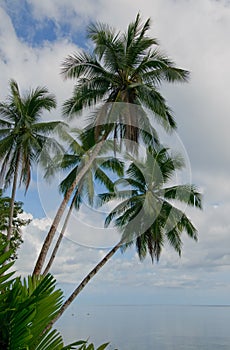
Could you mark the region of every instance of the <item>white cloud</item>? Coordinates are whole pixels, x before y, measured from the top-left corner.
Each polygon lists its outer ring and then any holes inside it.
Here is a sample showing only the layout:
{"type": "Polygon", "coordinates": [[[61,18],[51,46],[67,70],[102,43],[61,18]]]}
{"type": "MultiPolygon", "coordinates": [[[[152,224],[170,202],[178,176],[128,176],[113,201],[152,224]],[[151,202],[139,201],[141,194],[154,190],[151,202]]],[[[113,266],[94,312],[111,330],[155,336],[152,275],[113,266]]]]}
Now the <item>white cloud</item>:
{"type": "MultiPolygon", "coordinates": [[[[204,213],[193,212],[193,220],[196,224],[199,231],[199,243],[194,242],[183,234],[184,247],[181,259],[171,248],[166,245],[158,264],[152,265],[149,256],[144,262],[140,262],[138,257],[133,248],[127,250],[122,256],[119,251],[103,268],[93,280],[91,288],[100,288],[105,285],[109,288],[118,288],[128,286],[131,288],[143,288],[144,291],[150,288],[185,288],[189,290],[191,288],[208,290],[206,289],[210,288],[219,290],[223,288],[230,288],[230,281],[225,277],[228,273],[230,262],[230,256],[228,248],[230,243],[229,232],[229,226],[226,215],[230,208],[216,208],[211,207],[205,209],[204,213]],[[212,226],[206,224],[212,221],[212,226]]],[[[76,286],[86,275],[105,255],[109,249],[92,248],[78,244],[80,238],[76,238],[72,240],[64,238],[61,247],[51,271],[56,277],[59,283],[69,283],[76,286]]],[[[34,219],[30,225],[24,231],[24,238],[25,242],[20,251],[19,255],[19,259],[16,265],[19,272],[30,273],[33,267],[35,256],[35,250],[37,254],[50,223],[48,219],[42,219],[34,219]]],[[[85,229],[83,234],[90,235],[90,232],[85,229]]],[[[81,232],[81,227],[79,224],[76,230],[81,232]]],[[[75,231],[76,225],[69,228],[75,231]]],[[[104,238],[99,235],[99,240],[104,238]]],[[[92,243],[98,243],[97,240],[92,243]]]]}
{"type": "Polygon", "coordinates": [[[51,114],[54,119],[60,119],[61,115],[60,107],[62,103],[72,92],[73,83],[69,81],[64,82],[60,74],[60,68],[64,58],[71,52],[77,50],[76,46],[66,40],[57,41],[52,43],[48,42],[44,43],[42,47],[33,47],[29,46],[24,42],[19,39],[16,35],[10,19],[4,10],[0,6],[0,58],[1,82],[4,87],[0,92],[0,98],[4,100],[8,93],[8,81],[13,78],[17,81],[22,92],[31,88],[34,88],[38,86],[47,86],[50,92],[55,94],[59,105],[59,109],[51,114]]]}
{"type": "Polygon", "coordinates": [[[32,12],[35,17],[36,18],[42,21],[45,18],[50,18],[54,20],[58,23],[59,22],[63,23],[67,22],[73,26],[73,28],[78,28],[84,24],[84,18],[89,18],[93,16],[99,12],[99,6],[95,1],[91,0],[87,0],[83,2],[81,1],[69,0],[68,3],[58,0],[53,1],[51,0],[41,1],[37,2],[36,0],[29,0],[28,2],[32,7],[32,12]]]}
{"type": "MultiPolygon", "coordinates": [[[[166,248],[158,265],[151,266],[150,260],[140,263],[135,255],[127,252],[124,256],[117,255],[103,269],[94,282],[97,287],[104,281],[113,286],[120,285],[180,288],[229,289],[229,283],[226,277],[230,262],[229,249],[229,201],[230,197],[229,176],[229,135],[230,119],[228,114],[230,109],[229,88],[230,72],[228,65],[230,58],[229,38],[230,26],[230,8],[225,1],[205,0],[201,2],[189,0],[146,1],[142,3],[136,1],[120,0],[104,1],[72,1],[64,2],[60,0],[40,1],[30,0],[34,16],[41,22],[48,17],[54,20],[58,28],[68,20],[74,32],[83,29],[89,20],[100,20],[122,29],[134,18],[139,9],[144,19],[150,16],[153,22],[151,34],[159,39],[162,48],[178,65],[191,71],[191,80],[190,84],[162,88],[169,104],[174,110],[178,126],[178,131],[191,160],[193,182],[201,186],[204,193],[204,212],[188,211],[199,231],[199,242],[195,243],[190,240],[185,239],[183,254],[180,260],[172,250],[166,248]]],[[[40,47],[32,47],[18,38],[16,34],[10,18],[2,8],[0,10],[0,54],[1,84],[0,98],[4,99],[7,94],[8,80],[12,78],[16,79],[22,89],[44,85],[56,94],[59,104],[59,109],[52,113],[51,117],[60,118],[60,109],[62,102],[71,95],[73,82],[69,81],[64,82],[60,76],[60,64],[67,55],[77,50],[77,46],[66,39],[60,34],[55,42],[46,42],[40,47]]],[[[102,256],[104,250],[81,247],[73,242],[65,240],[58,257],[53,270],[60,280],[66,282],[79,281],[102,256]]],[[[107,239],[105,231],[91,229],[98,219],[91,213],[82,211],[72,221],[68,230],[68,237],[75,241],[75,227],[81,232],[75,242],[90,246],[92,242],[98,247],[112,244],[116,241],[116,234],[112,232],[111,239],[107,239]]],[[[31,271],[39,247],[47,229],[48,220],[35,218],[29,228],[25,230],[24,238],[25,242],[20,252],[21,259],[16,263],[20,271],[31,271]]],[[[41,197],[41,203],[44,207],[48,206],[47,187],[41,197]]],[[[46,213],[51,215],[52,208],[48,208],[46,213]]]]}

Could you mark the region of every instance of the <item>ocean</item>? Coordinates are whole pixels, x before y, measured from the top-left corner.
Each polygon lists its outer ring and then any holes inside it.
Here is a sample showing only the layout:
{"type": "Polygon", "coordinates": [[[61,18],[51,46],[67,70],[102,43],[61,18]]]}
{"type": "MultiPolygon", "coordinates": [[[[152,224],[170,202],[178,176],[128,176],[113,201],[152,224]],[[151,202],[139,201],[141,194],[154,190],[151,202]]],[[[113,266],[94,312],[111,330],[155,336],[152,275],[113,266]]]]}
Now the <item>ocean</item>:
{"type": "Polygon", "coordinates": [[[178,306],[170,305],[75,305],[68,310],[58,322],[57,327],[61,332],[66,343],[76,340],[83,339],[88,339],[97,346],[105,342],[111,342],[107,350],[218,350],[230,350],[230,306],[207,306],[194,305],[188,306],[182,305],[178,306]]]}

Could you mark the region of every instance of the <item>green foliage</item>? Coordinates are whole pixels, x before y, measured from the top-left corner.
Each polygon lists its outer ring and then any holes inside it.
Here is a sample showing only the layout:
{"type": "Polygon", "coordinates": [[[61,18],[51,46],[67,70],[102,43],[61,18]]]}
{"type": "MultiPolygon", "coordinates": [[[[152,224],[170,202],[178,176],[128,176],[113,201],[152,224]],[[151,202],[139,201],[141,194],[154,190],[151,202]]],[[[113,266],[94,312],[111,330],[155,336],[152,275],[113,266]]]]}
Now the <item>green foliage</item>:
{"type": "MultiPolygon", "coordinates": [[[[49,324],[56,316],[63,302],[63,294],[61,290],[55,288],[56,282],[52,275],[42,276],[29,276],[23,280],[19,277],[13,278],[14,272],[8,272],[14,262],[7,262],[12,252],[9,251],[2,254],[0,258],[0,348],[10,350],[64,350],[75,349],[90,350],[94,349],[93,343],[88,345],[86,341],[78,341],[68,345],[64,346],[62,337],[56,329],[49,329],[49,324]]],[[[108,344],[104,344],[96,350],[104,350],[108,344]]]]}
{"type": "MultiPolygon", "coordinates": [[[[14,208],[12,226],[12,233],[10,241],[10,248],[12,252],[10,259],[15,260],[17,257],[17,250],[23,241],[21,233],[21,228],[29,224],[30,220],[26,220],[19,217],[23,212],[22,205],[24,204],[21,202],[14,202],[14,208]]],[[[6,244],[7,240],[7,232],[9,220],[10,210],[10,201],[11,201],[10,197],[3,196],[1,188],[0,191],[0,254],[4,253],[2,247],[6,244]]]]}
{"type": "Polygon", "coordinates": [[[33,162],[37,161],[42,151],[43,160],[45,158],[50,159],[49,151],[59,151],[61,147],[56,140],[50,137],[50,134],[57,130],[62,122],[40,122],[41,114],[45,111],[49,111],[56,107],[56,100],[54,96],[48,92],[47,88],[41,86],[29,91],[23,95],[20,92],[18,84],[15,80],[10,80],[10,94],[5,102],[0,102],[0,159],[1,163],[0,180],[6,189],[11,184],[16,172],[20,179],[20,183],[24,184],[27,191],[31,178],[31,167],[33,162]]]}
{"type": "Polygon", "coordinates": [[[90,343],[91,344],[87,344],[87,342],[85,342],[81,341],[82,344],[81,345],[78,349],[79,350],[102,350],[106,349],[109,344],[110,343],[105,343],[101,345],[96,349],[94,346],[94,344],[90,343]]]}
{"type": "MultiPolygon", "coordinates": [[[[94,160],[91,166],[77,186],[75,190],[75,195],[74,199],[75,203],[75,208],[78,210],[82,202],[83,196],[91,206],[95,201],[95,185],[96,183],[101,185],[110,191],[114,191],[114,184],[111,178],[111,176],[115,177],[122,176],[124,171],[124,163],[115,157],[106,155],[113,150],[113,143],[107,142],[105,147],[103,147],[99,155],[94,160]]],[[[69,171],[68,175],[62,181],[59,186],[60,192],[66,195],[67,192],[72,185],[78,173],[85,165],[89,161],[92,149],[88,149],[88,145],[80,138],[79,142],[69,134],[69,150],[62,157],[57,157],[48,165],[45,177],[52,177],[56,170],[69,171]]]]}
{"type": "Polygon", "coordinates": [[[185,203],[185,205],[194,206],[201,209],[201,195],[194,185],[187,184],[183,185],[168,186],[168,182],[172,180],[175,172],[183,167],[183,159],[178,155],[172,155],[167,148],[161,147],[157,149],[153,149],[149,147],[143,160],[136,160],[130,156],[128,157],[131,162],[127,170],[127,177],[118,181],[116,185],[116,191],[112,193],[105,193],[100,195],[101,204],[105,203],[112,199],[119,199],[120,203],[110,212],[105,221],[105,226],[107,226],[112,222],[122,231],[123,251],[128,247],[135,243],[140,260],[144,259],[148,253],[153,261],[158,261],[163,247],[166,241],[172,246],[177,253],[181,256],[182,244],[181,235],[184,230],[190,238],[197,240],[197,232],[191,221],[181,209],[177,208],[176,203],[185,203]]]}
{"type": "MultiPolygon", "coordinates": [[[[188,71],[176,67],[172,61],[158,50],[158,43],[156,39],[148,36],[148,32],[150,28],[150,18],[143,24],[138,13],[134,22],[131,22],[125,32],[118,32],[106,24],[98,23],[91,24],[88,28],[88,36],[94,44],[94,49],[92,53],[84,51],[75,53],[67,57],[63,63],[62,72],[65,78],[73,78],[77,80],[72,96],[64,103],[63,112],[68,118],[81,114],[83,109],[93,106],[100,102],[106,103],[93,114],[93,124],[96,136],[108,131],[108,126],[112,127],[109,131],[113,131],[115,140],[118,136],[123,140],[129,140],[137,142],[141,136],[144,141],[147,136],[142,130],[147,131],[152,140],[156,138],[156,132],[151,126],[148,116],[142,107],[146,107],[167,131],[176,128],[174,117],[164,98],[158,90],[162,82],[186,82],[189,75],[188,71]]],[[[126,146],[132,147],[130,143],[126,143],[126,146]]]]}
{"type": "MultiPolygon", "coordinates": [[[[66,117],[72,117],[81,113],[84,109],[103,102],[99,108],[95,109],[90,124],[81,134],[82,145],[74,139],[71,143],[70,152],[63,156],[60,144],[50,136],[55,131],[59,135],[65,136],[65,142],[69,143],[69,136],[62,130],[62,122],[39,122],[42,113],[56,107],[55,97],[48,93],[48,89],[38,87],[22,96],[16,81],[10,80],[10,94],[6,102],[0,103],[0,180],[5,188],[12,184],[12,198],[4,197],[0,194],[0,348],[11,350],[57,350],[62,349],[95,350],[94,345],[82,340],[65,346],[58,330],[48,328],[57,317],[63,304],[63,295],[61,290],[55,288],[56,282],[52,275],[27,277],[23,281],[20,277],[13,278],[13,273],[9,270],[14,263],[8,260],[16,258],[16,250],[22,242],[20,227],[28,223],[17,216],[22,210],[22,204],[15,201],[15,193],[18,182],[23,183],[27,191],[31,178],[31,165],[40,157],[43,165],[51,164],[46,175],[53,175],[57,167],[70,172],[60,185],[60,191],[67,197],[66,202],[72,197],[78,210],[84,195],[91,206],[95,204],[94,185],[96,181],[111,192],[100,195],[101,203],[105,203],[112,199],[120,199],[119,203],[106,218],[106,226],[113,222],[122,231],[123,249],[135,244],[141,261],[149,253],[153,261],[159,259],[165,240],[181,255],[182,245],[181,234],[184,230],[190,237],[197,241],[197,231],[185,213],[176,207],[174,201],[201,208],[201,197],[194,185],[181,185],[169,186],[168,181],[172,179],[175,172],[183,167],[183,159],[170,156],[168,150],[160,147],[158,136],[145,110],[149,110],[158,122],[168,131],[175,129],[176,125],[173,114],[159,90],[161,82],[186,82],[189,75],[188,71],[176,67],[173,62],[159,51],[157,40],[148,36],[150,25],[150,19],[142,23],[139,13],[124,33],[117,32],[107,25],[99,23],[91,24],[88,28],[88,36],[95,46],[91,53],[86,52],[76,53],[67,57],[64,62],[62,72],[65,78],[73,78],[77,80],[72,97],[64,103],[63,112],[66,117]],[[140,141],[149,146],[145,162],[129,157],[131,163],[127,170],[127,177],[114,183],[111,179],[110,174],[123,175],[123,163],[111,157],[111,149],[115,151],[119,144],[118,139],[134,154],[135,146],[140,141]],[[94,154],[98,141],[106,141],[106,147],[110,144],[112,132],[112,148],[94,154]],[[76,184],[77,173],[84,169],[91,160],[90,167],[76,184]],[[6,245],[10,242],[10,251],[4,253],[6,245]],[[71,194],[72,184],[76,185],[71,194]],[[8,228],[8,239],[5,233],[8,228]],[[10,207],[14,211],[9,214],[10,207]]],[[[41,271],[42,260],[52,239],[45,240],[39,263],[34,270],[41,271]]],[[[58,224],[58,219],[51,227],[52,235],[58,224]]],[[[100,345],[96,350],[104,350],[109,344],[100,345]]],[[[62,217],[59,210],[57,217],[62,217]]]]}

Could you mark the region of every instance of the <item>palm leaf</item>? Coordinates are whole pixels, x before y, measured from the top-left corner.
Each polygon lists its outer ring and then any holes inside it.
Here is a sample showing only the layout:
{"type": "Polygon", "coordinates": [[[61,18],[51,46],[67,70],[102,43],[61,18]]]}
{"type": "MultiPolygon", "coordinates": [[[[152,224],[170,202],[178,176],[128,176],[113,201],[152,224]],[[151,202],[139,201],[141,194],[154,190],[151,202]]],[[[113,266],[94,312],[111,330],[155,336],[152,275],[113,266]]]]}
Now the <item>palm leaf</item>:
{"type": "Polygon", "coordinates": [[[197,190],[196,186],[192,185],[176,185],[178,186],[174,186],[167,188],[164,189],[164,197],[167,199],[175,199],[181,201],[179,202],[184,202],[189,205],[194,206],[200,209],[202,209],[202,198],[201,194],[197,190]]]}

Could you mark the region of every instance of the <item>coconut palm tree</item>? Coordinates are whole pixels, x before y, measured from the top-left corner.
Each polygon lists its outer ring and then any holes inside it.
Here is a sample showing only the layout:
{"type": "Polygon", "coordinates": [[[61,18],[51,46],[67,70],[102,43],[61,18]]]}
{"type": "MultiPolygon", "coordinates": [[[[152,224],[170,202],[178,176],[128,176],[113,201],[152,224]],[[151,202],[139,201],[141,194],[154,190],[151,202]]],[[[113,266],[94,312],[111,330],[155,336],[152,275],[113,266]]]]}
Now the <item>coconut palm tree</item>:
{"type": "Polygon", "coordinates": [[[174,179],[176,172],[182,169],[184,165],[183,159],[178,155],[171,155],[168,149],[164,147],[156,149],[150,147],[146,153],[145,159],[138,161],[129,156],[129,160],[132,161],[127,170],[128,177],[116,182],[117,187],[114,193],[105,193],[100,195],[100,203],[103,204],[114,199],[119,199],[120,203],[110,212],[105,221],[106,228],[112,221],[121,233],[121,239],[106,255],[89,273],[81,282],[65,302],[54,321],[56,321],[76,297],[96,274],[119,249],[123,252],[128,248],[135,244],[140,260],[144,260],[148,252],[153,262],[158,261],[166,241],[181,256],[182,242],[181,235],[184,231],[192,239],[197,240],[197,232],[195,227],[185,213],[185,209],[180,209],[176,203],[196,207],[202,209],[201,196],[194,185],[169,185],[174,179]]]}
{"type": "Polygon", "coordinates": [[[158,50],[158,43],[156,39],[149,37],[147,33],[150,28],[150,18],[142,24],[139,13],[134,22],[130,23],[125,33],[117,32],[105,24],[98,23],[88,26],[88,36],[94,44],[94,49],[92,53],[85,52],[75,53],[67,57],[63,63],[62,72],[64,78],[78,79],[72,97],[64,103],[63,111],[65,116],[72,117],[80,113],[86,108],[95,107],[98,102],[103,103],[96,109],[89,127],[89,133],[92,137],[92,129],[97,144],[92,147],[87,165],[79,171],[73,184],[67,192],[57,212],[43,245],[34,269],[34,274],[40,274],[46,257],[47,253],[67,204],[76,186],[85,174],[100,151],[102,145],[110,135],[114,140],[119,138],[126,141],[126,147],[131,150],[135,149],[135,145],[141,138],[145,141],[154,144],[156,132],[152,125],[144,108],[145,106],[167,130],[175,129],[176,125],[173,115],[164,98],[159,91],[160,84],[165,81],[170,83],[179,82],[186,82],[188,78],[188,71],[176,67],[172,61],[158,50]]]}
{"type": "MultiPolygon", "coordinates": [[[[114,191],[114,184],[106,171],[110,171],[111,174],[119,176],[123,176],[123,172],[124,164],[116,158],[104,156],[100,153],[93,163],[92,166],[78,184],[76,188],[67,214],[62,228],[52,253],[43,273],[45,275],[49,272],[64,235],[69,220],[73,209],[79,210],[81,204],[84,198],[89,205],[93,206],[95,198],[95,184],[102,185],[109,191],[114,191]]],[[[87,144],[80,145],[80,143],[69,135],[69,139],[71,140],[70,147],[70,153],[66,154],[60,159],[55,160],[52,164],[54,166],[48,168],[46,175],[46,177],[52,176],[55,170],[70,170],[70,171],[66,178],[60,183],[60,190],[63,195],[65,195],[69,188],[75,180],[79,167],[84,167],[87,162],[89,157],[88,153],[89,149],[89,145],[87,144]]]]}
{"type": "MultiPolygon", "coordinates": [[[[31,171],[32,163],[37,161],[42,151],[43,159],[47,158],[47,162],[50,158],[49,153],[46,149],[49,145],[49,151],[56,151],[60,150],[60,144],[49,136],[61,123],[56,121],[50,122],[40,122],[43,111],[49,111],[57,106],[54,95],[50,94],[46,88],[37,87],[36,89],[30,91],[24,95],[20,95],[19,87],[15,80],[10,80],[10,94],[5,102],[0,102],[0,159],[1,165],[0,180],[6,190],[12,183],[10,211],[8,227],[7,240],[10,241],[12,230],[12,224],[16,191],[17,185],[23,183],[27,192],[31,178],[31,171]]],[[[8,249],[9,245],[5,247],[8,249]]]]}

